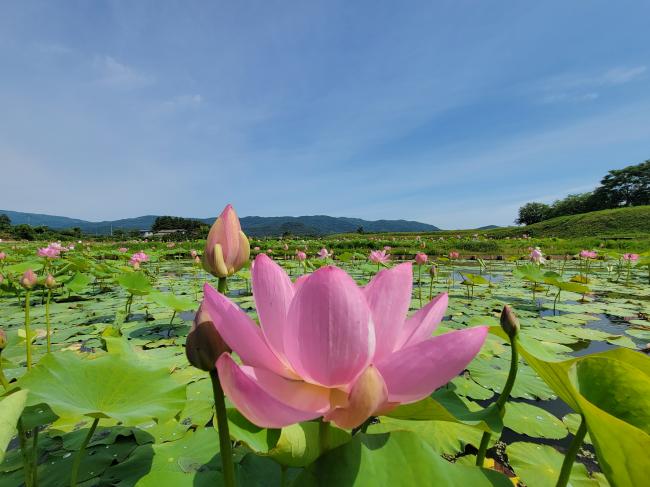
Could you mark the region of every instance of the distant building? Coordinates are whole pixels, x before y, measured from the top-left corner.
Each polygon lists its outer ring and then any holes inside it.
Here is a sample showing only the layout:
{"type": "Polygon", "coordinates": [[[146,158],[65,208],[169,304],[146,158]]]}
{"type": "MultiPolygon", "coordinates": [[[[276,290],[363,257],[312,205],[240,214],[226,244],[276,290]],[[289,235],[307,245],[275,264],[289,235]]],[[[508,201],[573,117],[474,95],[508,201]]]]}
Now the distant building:
{"type": "Polygon", "coordinates": [[[152,231],[148,230],[140,230],[140,236],[143,238],[148,238],[153,236],[154,234],[152,231]]]}

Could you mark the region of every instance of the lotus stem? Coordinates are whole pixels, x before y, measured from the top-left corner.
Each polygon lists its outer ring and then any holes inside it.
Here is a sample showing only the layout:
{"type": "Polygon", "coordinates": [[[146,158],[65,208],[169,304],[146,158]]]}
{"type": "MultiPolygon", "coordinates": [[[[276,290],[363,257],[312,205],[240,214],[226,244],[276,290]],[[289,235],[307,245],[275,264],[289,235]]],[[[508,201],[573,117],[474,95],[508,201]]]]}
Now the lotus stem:
{"type": "Polygon", "coordinates": [[[94,418],[93,422],[79,450],[75,456],[72,468],[71,479],[70,483],[71,487],[76,487],[79,469],[82,457],[84,456],[86,448],[95,431],[100,418],[94,418]]]}
{"type": "Polygon", "coordinates": [[[222,471],[224,479],[224,483],[226,487],[235,487],[234,467],[232,453],[232,447],[230,438],[227,414],[223,390],[216,370],[211,370],[210,377],[212,382],[219,437],[220,445],[220,452],[222,463],[222,471]]]}
{"type": "Polygon", "coordinates": [[[321,455],[329,449],[330,423],[321,419],[319,425],[319,442],[321,455]]]}
{"type": "MultiPolygon", "coordinates": [[[[496,406],[501,417],[503,417],[505,405],[509,397],[515,382],[518,369],[518,354],[516,336],[509,336],[511,348],[511,361],[510,368],[506,383],[502,392],[496,402],[496,406]]],[[[477,454],[476,465],[482,467],[485,459],[487,448],[492,434],[488,432],[484,432],[481,441],[478,453],[477,454]]]]}
{"type": "Polygon", "coordinates": [[[287,472],[288,468],[284,465],[280,465],[281,472],[281,476],[280,483],[281,487],[286,487],[287,485],[287,472]]]}
{"type": "Polygon", "coordinates": [[[21,453],[23,460],[23,471],[25,479],[25,487],[33,487],[32,484],[33,478],[31,474],[31,460],[28,454],[27,447],[27,441],[24,426],[23,428],[22,418],[19,418],[17,425],[19,444],[20,442],[21,453]]]}
{"type": "Polygon", "coordinates": [[[584,416],[581,416],[581,422],[579,427],[565,456],[557,483],[556,482],[556,487],[566,487],[568,482],[574,461],[586,435],[587,431],[586,422],[584,416]]]}
{"type": "Polygon", "coordinates": [[[420,307],[422,307],[422,288],[421,275],[422,265],[419,265],[418,268],[418,283],[419,299],[420,307]]]}
{"type": "Polygon", "coordinates": [[[51,297],[51,290],[48,289],[47,300],[46,298],[45,307],[46,329],[47,349],[47,353],[51,353],[51,332],[50,317],[49,308],[51,297]]]}
{"type": "Polygon", "coordinates": [[[39,431],[37,425],[32,431],[32,437],[33,441],[32,446],[32,487],[36,487],[38,483],[38,435],[39,431]]]}
{"type": "Polygon", "coordinates": [[[30,320],[30,298],[31,292],[26,290],[25,299],[25,319],[24,323],[26,344],[26,356],[27,368],[31,369],[32,360],[31,362],[32,355],[31,352],[31,343],[30,320]]]}

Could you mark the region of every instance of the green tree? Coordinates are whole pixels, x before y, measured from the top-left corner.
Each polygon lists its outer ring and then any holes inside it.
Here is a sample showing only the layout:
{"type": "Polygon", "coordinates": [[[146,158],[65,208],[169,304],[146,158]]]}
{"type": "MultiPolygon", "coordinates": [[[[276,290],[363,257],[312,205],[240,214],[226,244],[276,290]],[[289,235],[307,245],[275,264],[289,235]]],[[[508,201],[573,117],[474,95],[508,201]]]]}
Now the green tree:
{"type": "Polygon", "coordinates": [[[601,180],[601,186],[595,190],[594,202],[605,208],[612,208],[628,206],[650,205],[650,159],[640,164],[628,166],[622,169],[612,170],[601,180]]]}
{"type": "Polygon", "coordinates": [[[551,207],[550,211],[546,218],[552,218],[558,216],[578,214],[593,211],[592,207],[593,201],[593,192],[586,192],[588,193],[571,194],[560,200],[555,201],[551,207]]]}
{"type": "Polygon", "coordinates": [[[516,224],[527,225],[533,224],[544,220],[548,218],[551,212],[551,207],[547,204],[536,202],[530,202],[519,208],[518,217],[515,221],[516,224]]]}
{"type": "Polygon", "coordinates": [[[0,231],[3,230],[9,230],[11,227],[11,219],[5,214],[0,214],[0,231]]]}

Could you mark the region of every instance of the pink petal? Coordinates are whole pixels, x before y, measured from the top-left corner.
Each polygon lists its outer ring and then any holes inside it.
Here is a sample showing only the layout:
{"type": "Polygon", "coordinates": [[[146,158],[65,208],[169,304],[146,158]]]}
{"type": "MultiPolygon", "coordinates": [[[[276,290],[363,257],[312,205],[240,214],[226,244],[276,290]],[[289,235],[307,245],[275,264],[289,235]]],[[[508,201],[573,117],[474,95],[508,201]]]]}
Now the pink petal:
{"type": "Polygon", "coordinates": [[[300,286],[291,304],[288,315],[288,328],[285,334],[284,348],[286,356],[296,372],[306,380],[329,387],[345,386],[352,382],[369,364],[374,351],[375,339],[370,317],[370,312],[362,292],[351,277],[339,268],[327,265],[314,272],[300,286]]]}
{"type": "Polygon", "coordinates": [[[375,329],[376,339],[375,361],[380,360],[391,353],[396,347],[398,337],[407,315],[411,301],[412,279],[412,264],[408,262],[381,271],[362,289],[372,314],[372,318],[375,329]]]}
{"type": "Polygon", "coordinates": [[[281,267],[265,254],[260,254],[256,257],[252,272],[252,288],[260,323],[268,344],[279,357],[284,357],[284,351],[283,339],[288,308],[294,295],[294,287],[289,277],[281,267]]]}
{"type": "Polygon", "coordinates": [[[483,344],[489,327],[481,326],[451,332],[425,340],[411,347],[400,349],[376,364],[388,388],[388,401],[404,403],[414,402],[430,395],[434,390],[443,385],[463,371],[478,352],[483,344]]]}
{"type": "Polygon", "coordinates": [[[293,284],[294,288],[294,294],[298,292],[299,289],[309,276],[309,274],[303,274],[296,279],[293,284]]]}
{"type": "Polygon", "coordinates": [[[432,333],[443,318],[448,305],[448,296],[446,292],[438,295],[412,316],[408,318],[401,332],[396,349],[400,349],[414,345],[426,339],[430,338],[432,333]]]}
{"type": "Polygon", "coordinates": [[[282,401],[267,392],[256,379],[242,370],[233,360],[229,354],[222,354],[217,362],[217,368],[222,387],[227,397],[247,419],[258,426],[268,428],[279,428],[318,417],[320,413],[316,411],[308,411],[297,409],[282,401]]]}
{"type": "Polygon", "coordinates": [[[219,293],[206,283],[204,287],[204,295],[203,308],[209,315],[215,327],[228,346],[237,353],[243,362],[247,365],[264,368],[285,376],[291,377],[292,375],[271,350],[267,344],[261,330],[248,315],[224,296],[219,293]]]}

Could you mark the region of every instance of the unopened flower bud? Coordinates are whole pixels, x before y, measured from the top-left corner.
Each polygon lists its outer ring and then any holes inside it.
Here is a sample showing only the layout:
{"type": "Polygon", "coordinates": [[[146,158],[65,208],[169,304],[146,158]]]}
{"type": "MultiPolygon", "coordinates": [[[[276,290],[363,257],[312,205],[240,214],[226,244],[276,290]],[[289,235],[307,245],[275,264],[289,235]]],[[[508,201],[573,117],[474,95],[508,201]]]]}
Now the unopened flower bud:
{"type": "Polygon", "coordinates": [[[20,280],[21,286],[27,290],[32,289],[37,282],[37,277],[35,273],[30,269],[26,270],[20,280]]]}
{"type": "Polygon", "coordinates": [[[430,268],[429,269],[429,273],[432,277],[436,277],[438,272],[436,264],[432,264],[430,268]]]}
{"type": "Polygon", "coordinates": [[[186,356],[191,365],[205,371],[211,371],[216,369],[216,362],[220,355],[231,351],[217,331],[207,312],[203,311],[203,305],[201,305],[196,313],[193,324],[186,340],[186,356]]]}
{"type": "Polygon", "coordinates": [[[49,289],[53,289],[55,286],[56,288],[57,283],[55,279],[49,272],[44,282],[44,285],[49,289]]]}
{"type": "Polygon", "coordinates": [[[519,321],[511,307],[506,304],[503,308],[500,318],[500,324],[503,330],[507,333],[509,337],[514,338],[518,334],[520,327],[519,321]]]}
{"type": "Polygon", "coordinates": [[[207,238],[203,261],[204,269],[216,277],[224,278],[236,273],[249,261],[250,247],[248,239],[241,230],[240,222],[235,211],[231,205],[227,205],[210,230],[207,238]]]}

